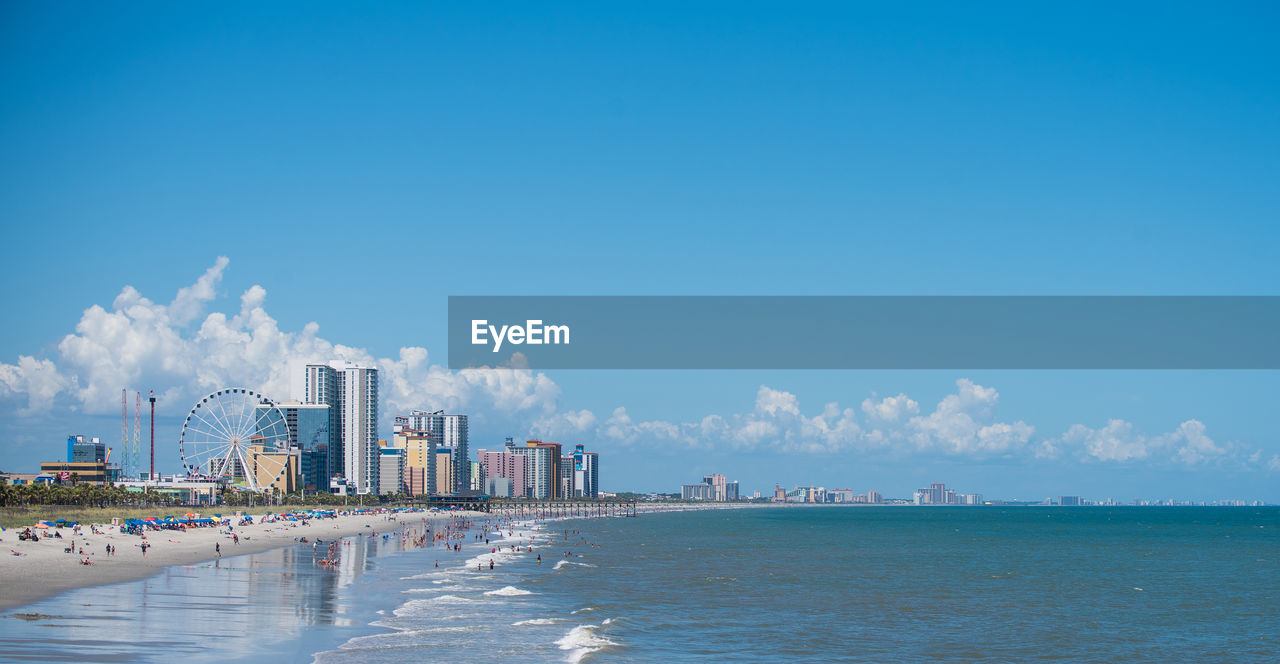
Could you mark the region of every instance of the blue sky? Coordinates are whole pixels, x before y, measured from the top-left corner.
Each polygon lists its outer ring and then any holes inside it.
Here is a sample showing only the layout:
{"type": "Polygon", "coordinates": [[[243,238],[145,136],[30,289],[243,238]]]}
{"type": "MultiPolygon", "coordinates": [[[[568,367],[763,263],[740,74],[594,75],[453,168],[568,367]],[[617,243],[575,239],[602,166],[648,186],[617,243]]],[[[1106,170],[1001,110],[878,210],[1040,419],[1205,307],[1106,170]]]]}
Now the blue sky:
{"type": "Polygon", "coordinates": [[[1274,372],[557,372],[488,386],[428,369],[445,356],[445,298],[451,294],[1279,294],[1280,59],[1275,6],[1072,8],[1018,4],[885,6],[744,4],[518,5],[219,3],[6,5],[0,14],[0,203],[7,253],[0,265],[7,324],[0,328],[0,445],[16,470],[56,455],[67,432],[118,437],[117,411],[104,396],[125,387],[163,392],[161,441],[172,441],[188,400],[218,379],[272,383],[279,354],[249,352],[236,333],[287,353],[324,352],[328,342],[403,365],[404,384],[387,407],[455,405],[475,413],[476,444],[543,431],[602,450],[605,489],[669,489],[716,469],[743,480],[745,489],[811,483],[903,494],[932,479],[1007,498],[1051,495],[1235,497],[1280,501],[1274,372]],[[864,434],[875,429],[861,402],[905,394],[918,408],[883,430],[891,441],[876,447],[859,433],[806,452],[805,420],[768,417],[777,438],[746,441],[738,433],[757,418],[762,388],[794,396],[804,419],[837,402],[864,434]],[[1022,422],[1035,431],[999,449],[975,453],[961,440],[921,428],[959,379],[999,393],[963,412],[981,426],[1022,422]],[[126,284],[165,307],[213,266],[207,289],[185,299],[183,316],[150,328],[131,316],[84,318],[94,304],[111,313],[126,284]],[[716,440],[606,426],[620,406],[634,423],[692,423],[717,414],[739,428],[716,440]],[[212,312],[227,316],[218,356],[200,331],[212,312]],[[1193,440],[1212,456],[1192,464],[1171,460],[1193,440]],[[1144,456],[1102,460],[1087,450],[1142,450],[1144,456]],[[403,347],[426,348],[427,364],[402,359],[403,347]],[[1203,425],[1203,438],[1176,432],[1189,420],[1203,425]],[[33,405],[33,380],[54,395],[33,405]],[[113,323],[137,328],[126,344],[113,323]],[[67,335],[89,340],[68,352],[67,335]],[[257,284],[243,315],[241,295],[257,284]],[[1089,429],[1062,443],[1075,424],[1089,429]]]}

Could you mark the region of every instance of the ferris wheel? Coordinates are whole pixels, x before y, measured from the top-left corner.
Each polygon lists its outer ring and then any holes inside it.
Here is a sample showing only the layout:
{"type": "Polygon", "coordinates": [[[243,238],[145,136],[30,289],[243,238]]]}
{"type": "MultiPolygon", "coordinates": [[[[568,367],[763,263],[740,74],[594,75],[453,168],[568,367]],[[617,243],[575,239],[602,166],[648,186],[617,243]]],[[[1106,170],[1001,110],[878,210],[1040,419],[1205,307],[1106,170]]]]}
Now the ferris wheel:
{"type": "Polygon", "coordinates": [[[224,480],[254,491],[269,491],[290,469],[290,439],[285,414],[269,398],[244,388],[226,388],[208,395],[196,402],[185,419],[179,440],[180,454],[187,477],[193,479],[224,480]]]}

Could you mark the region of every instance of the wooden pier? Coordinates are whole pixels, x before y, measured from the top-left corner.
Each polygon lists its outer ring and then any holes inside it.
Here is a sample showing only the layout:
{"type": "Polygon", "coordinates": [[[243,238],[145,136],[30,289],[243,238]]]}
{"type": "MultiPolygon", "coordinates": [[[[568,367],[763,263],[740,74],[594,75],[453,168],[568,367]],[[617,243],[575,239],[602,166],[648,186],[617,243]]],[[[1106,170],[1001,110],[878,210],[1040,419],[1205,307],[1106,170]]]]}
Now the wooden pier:
{"type": "Polygon", "coordinates": [[[520,518],[608,517],[613,516],[631,517],[636,515],[636,501],[611,499],[583,499],[561,500],[494,498],[486,496],[420,496],[413,499],[388,503],[387,506],[474,510],[486,512],[497,512],[520,518]]]}

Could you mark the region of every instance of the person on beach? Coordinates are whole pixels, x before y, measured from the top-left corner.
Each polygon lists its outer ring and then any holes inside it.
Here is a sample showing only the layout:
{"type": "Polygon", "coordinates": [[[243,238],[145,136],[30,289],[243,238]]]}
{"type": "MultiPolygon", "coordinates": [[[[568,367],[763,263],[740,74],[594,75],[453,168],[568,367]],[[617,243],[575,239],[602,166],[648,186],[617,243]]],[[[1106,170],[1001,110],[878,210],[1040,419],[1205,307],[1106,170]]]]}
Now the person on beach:
{"type": "Polygon", "coordinates": [[[220,547],[220,543],[215,543],[215,550],[216,556],[220,558],[221,556],[220,547]]]}
{"type": "Polygon", "coordinates": [[[494,568],[494,560],[490,558],[489,565],[490,570],[493,570],[494,568]]]}

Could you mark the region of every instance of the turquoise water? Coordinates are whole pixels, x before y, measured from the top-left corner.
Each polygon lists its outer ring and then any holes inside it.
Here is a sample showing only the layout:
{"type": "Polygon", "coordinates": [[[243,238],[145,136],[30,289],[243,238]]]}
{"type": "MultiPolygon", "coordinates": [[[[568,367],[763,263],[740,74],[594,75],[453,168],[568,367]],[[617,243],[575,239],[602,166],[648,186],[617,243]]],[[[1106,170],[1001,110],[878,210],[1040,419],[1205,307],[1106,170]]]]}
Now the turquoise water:
{"type": "MultiPolygon", "coordinates": [[[[703,511],[544,523],[535,538],[535,553],[490,554],[482,541],[467,540],[461,553],[407,547],[397,538],[359,539],[344,547],[342,564],[334,571],[314,567],[310,549],[302,547],[224,559],[219,566],[177,567],[146,581],[73,591],[19,610],[58,617],[38,620],[0,619],[0,658],[18,661],[216,661],[331,662],[480,661],[704,661],[711,658],[821,662],[1018,661],[1125,662],[1211,661],[1273,662],[1280,647],[1280,508],[1006,508],[818,507],[703,511]]],[[[525,542],[535,527],[519,524],[510,540],[488,546],[525,542]]]]}

